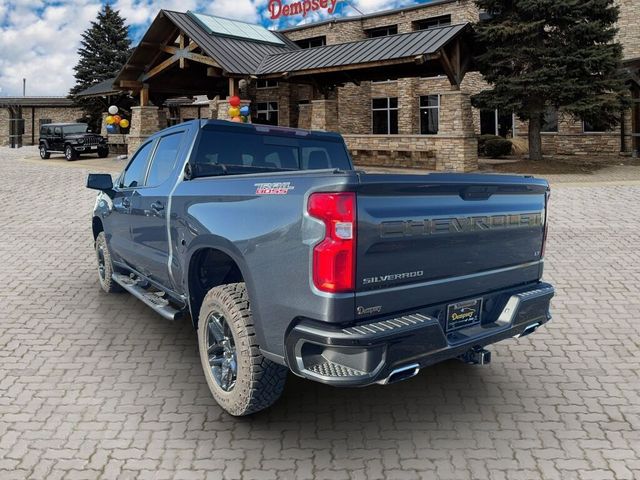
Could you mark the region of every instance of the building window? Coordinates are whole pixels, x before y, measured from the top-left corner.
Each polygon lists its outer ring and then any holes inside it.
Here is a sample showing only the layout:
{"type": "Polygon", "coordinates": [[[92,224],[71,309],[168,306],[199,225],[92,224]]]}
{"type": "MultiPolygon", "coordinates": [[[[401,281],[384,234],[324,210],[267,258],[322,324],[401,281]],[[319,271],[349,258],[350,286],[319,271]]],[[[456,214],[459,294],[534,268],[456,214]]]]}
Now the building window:
{"type": "Polygon", "coordinates": [[[368,38],[384,37],[385,36],[394,35],[398,33],[398,28],[396,24],[387,26],[370,29],[364,30],[368,38]]]}
{"type": "Polygon", "coordinates": [[[595,121],[596,122],[583,121],[583,132],[586,133],[603,133],[609,131],[609,129],[604,125],[599,122],[595,121]]]}
{"type": "Polygon", "coordinates": [[[391,98],[376,98],[372,99],[372,134],[398,134],[398,97],[393,97],[391,98]]]}
{"type": "Polygon", "coordinates": [[[541,127],[541,132],[546,133],[558,133],[558,110],[554,107],[549,106],[545,111],[541,127]]]}
{"type": "Polygon", "coordinates": [[[278,81],[274,80],[264,79],[258,79],[256,82],[256,88],[259,89],[273,88],[278,86],[278,81]]]}
{"type": "Polygon", "coordinates": [[[304,49],[318,47],[326,45],[326,36],[319,36],[295,41],[298,46],[304,49]]]}
{"type": "Polygon", "coordinates": [[[413,26],[414,30],[422,30],[449,25],[451,24],[451,14],[435,17],[429,18],[413,22],[413,26]]]}
{"type": "Polygon", "coordinates": [[[439,122],[440,98],[439,95],[428,95],[424,96],[420,96],[420,134],[438,134],[439,122]]]}
{"type": "Polygon", "coordinates": [[[514,130],[513,114],[495,110],[480,110],[480,131],[481,135],[495,135],[507,138],[508,137],[513,136],[514,130]]]}
{"type": "Polygon", "coordinates": [[[255,123],[265,124],[278,126],[278,102],[263,102],[256,104],[256,116],[255,123]]]}

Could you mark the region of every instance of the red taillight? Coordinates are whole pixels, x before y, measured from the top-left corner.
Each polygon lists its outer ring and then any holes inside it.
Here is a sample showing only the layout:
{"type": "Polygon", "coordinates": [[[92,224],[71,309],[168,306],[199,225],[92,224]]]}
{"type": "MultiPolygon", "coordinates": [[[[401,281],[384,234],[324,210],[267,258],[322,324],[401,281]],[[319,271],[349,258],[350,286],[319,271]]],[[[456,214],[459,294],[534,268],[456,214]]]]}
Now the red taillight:
{"type": "Polygon", "coordinates": [[[543,234],[542,244],[541,251],[541,258],[544,258],[546,244],[547,240],[548,230],[548,210],[550,197],[550,193],[551,192],[547,191],[545,201],[544,219],[543,234]]]}
{"type": "Polygon", "coordinates": [[[341,192],[339,193],[314,193],[309,197],[308,206],[308,212],[312,217],[322,220],[326,227],[324,240],[315,246],[313,252],[313,281],[315,286],[322,291],[333,293],[353,291],[355,287],[355,262],[356,234],[355,230],[356,214],[356,198],[354,192],[341,192]]]}

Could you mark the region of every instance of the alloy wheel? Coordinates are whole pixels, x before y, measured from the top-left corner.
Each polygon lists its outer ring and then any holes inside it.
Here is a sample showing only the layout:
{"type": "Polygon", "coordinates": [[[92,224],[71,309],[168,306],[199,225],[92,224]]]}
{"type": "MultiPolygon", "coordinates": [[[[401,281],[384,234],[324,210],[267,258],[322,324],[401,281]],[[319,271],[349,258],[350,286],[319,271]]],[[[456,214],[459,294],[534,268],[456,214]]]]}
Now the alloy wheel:
{"type": "Polygon", "coordinates": [[[232,391],[236,383],[238,366],[237,364],[236,347],[231,330],[223,314],[214,312],[207,319],[206,344],[209,364],[213,378],[221,389],[226,392],[232,391]]]}

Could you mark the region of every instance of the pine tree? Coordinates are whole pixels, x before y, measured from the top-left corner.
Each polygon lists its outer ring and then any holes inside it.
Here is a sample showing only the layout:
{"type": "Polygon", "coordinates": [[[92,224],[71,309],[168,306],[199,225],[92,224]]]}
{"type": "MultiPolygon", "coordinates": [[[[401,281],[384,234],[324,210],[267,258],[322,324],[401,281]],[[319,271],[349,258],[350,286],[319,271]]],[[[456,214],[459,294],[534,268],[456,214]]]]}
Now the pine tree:
{"type": "MultiPolygon", "coordinates": [[[[78,64],[74,67],[76,83],[69,92],[71,96],[93,85],[116,76],[126,62],[130,51],[131,42],[128,35],[128,28],[119,13],[107,3],[98,14],[97,18],[82,35],[81,47],[78,51],[80,57],[78,64]]],[[[95,129],[99,130],[101,115],[108,107],[103,100],[96,98],[80,99],[76,97],[75,101],[85,111],[89,124],[95,129]]],[[[122,103],[130,105],[130,98],[124,94],[115,98],[111,97],[111,103],[122,103]]]]}
{"type": "Polygon", "coordinates": [[[530,160],[542,159],[541,128],[547,107],[560,108],[574,118],[584,120],[601,127],[610,127],[619,122],[622,110],[627,104],[627,92],[621,71],[622,47],[615,39],[619,9],[612,0],[476,0],[477,6],[488,14],[489,19],[475,25],[479,50],[476,60],[481,72],[492,88],[471,97],[475,107],[513,111],[520,119],[529,121],[528,133],[530,160]]]}

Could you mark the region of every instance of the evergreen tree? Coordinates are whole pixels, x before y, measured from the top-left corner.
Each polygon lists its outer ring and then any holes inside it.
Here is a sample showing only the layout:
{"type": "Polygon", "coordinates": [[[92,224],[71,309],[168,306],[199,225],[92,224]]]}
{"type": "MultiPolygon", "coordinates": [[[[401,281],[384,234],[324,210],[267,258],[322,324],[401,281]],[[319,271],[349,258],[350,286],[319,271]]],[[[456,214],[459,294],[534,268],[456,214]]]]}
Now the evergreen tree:
{"type": "MultiPolygon", "coordinates": [[[[131,42],[128,35],[128,28],[119,13],[107,3],[98,14],[97,18],[82,35],[81,47],[78,51],[80,57],[78,64],[74,67],[76,83],[69,92],[71,96],[93,85],[116,76],[126,62],[129,55],[131,42]]],[[[89,123],[94,129],[99,130],[101,119],[101,115],[108,107],[103,100],[96,98],[81,99],[76,97],[75,102],[85,111],[89,123]]],[[[109,103],[117,103],[131,106],[131,100],[124,92],[122,95],[109,97],[109,103]]]]}
{"type": "Polygon", "coordinates": [[[627,91],[621,71],[622,47],[615,39],[618,9],[613,0],[476,0],[477,6],[488,14],[489,19],[476,24],[475,28],[480,49],[476,59],[479,69],[492,88],[471,97],[475,107],[513,111],[520,119],[529,121],[529,142],[530,160],[542,159],[540,131],[547,107],[560,108],[574,118],[584,120],[601,127],[610,127],[619,122],[622,110],[627,104],[627,91]]]}

